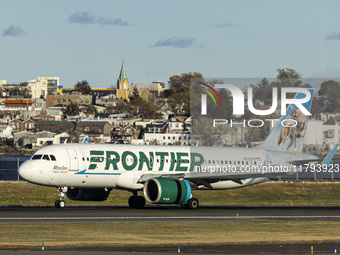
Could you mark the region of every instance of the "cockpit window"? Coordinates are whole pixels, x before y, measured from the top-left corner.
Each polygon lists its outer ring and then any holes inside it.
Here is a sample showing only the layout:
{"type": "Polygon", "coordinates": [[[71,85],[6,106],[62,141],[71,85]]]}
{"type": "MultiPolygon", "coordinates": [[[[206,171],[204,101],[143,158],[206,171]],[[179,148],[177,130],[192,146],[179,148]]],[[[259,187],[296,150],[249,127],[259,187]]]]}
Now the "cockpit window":
{"type": "Polygon", "coordinates": [[[43,155],[42,159],[45,160],[50,160],[50,159],[48,155],[43,155]]]}
{"type": "Polygon", "coordinates": [[[50,157],[52,161],[56,161],[56,159],[54,155],[50,155],[50,157]]]}
{"type": "Polygon", "coordinates": [[[38,155],[34,155],[32,158],[32,160],[38,160],[42,158],[42,155],[40,154],[36,154],[38,155]]]}

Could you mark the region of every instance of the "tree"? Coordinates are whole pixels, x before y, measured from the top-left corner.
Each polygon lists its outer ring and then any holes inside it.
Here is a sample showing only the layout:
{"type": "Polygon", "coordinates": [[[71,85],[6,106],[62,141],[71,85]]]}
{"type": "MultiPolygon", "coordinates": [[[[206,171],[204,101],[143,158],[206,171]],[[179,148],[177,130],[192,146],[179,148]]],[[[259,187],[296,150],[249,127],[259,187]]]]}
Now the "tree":
{"type": "Polygon", "coordinates": [[[321,87],[318,93],[320,95],[318,96],[326,95],[328,90],[334,88],[338,88],[340,87],[340,83],[333,80],[329,80],[324,82],[321,84],[321,87]]]}
{"type": "Polygon", "coordinates": [[[301,78],[300,74],[297,73],[296,70],[288,68],[284,68],[280,69],[277,69],[278,74],[277,75],[277,79],[278,79],[281,86],[282,87],[301,87],[302,81],[301,83],[301,78]]]}
{"type": "Polygon", "coordinates": [[[79,82],[78,81],[74,87],[76,92],[77,91],[80,92],[85,95],[86,94],[90,95],[91,93],[91,88],[89,84],[86,80],[82,80],[84,81],[79,82]]]}
{"type": "Polygon", "coordinates": [[[80,111],[80,109],[77,104],[75,104],[71,103],[70,105],[66,106],[67,107],[63,110],[63,114],[66,115],[74,115],[79,113],[80,111]]]}
{"type": "Polygon", "coordinates": [[[174,75],[169,78],[169,82],[171,93],[169,90],[167,93],[168,103],[172,111],[176,115],[181,115],[190,116],[190,82],[194,79],[199,80],[203,80],[203,75],[197,72],[190,72],[186,73],[183,73],[179,75],[174,75]]]}
{"type": "Polygon", "coordinates": [[[171,91],[172,90],[176,93],[177,93],[184,89],[182,88],[185,86],[190,86],[190,81],[193,79],[198,79],[202,80],[203,79],[203,75],[197,72],[189,72],[187,73],[183,73],[179,75],[174,75],[169,78],[169,83],[171,91]]]}

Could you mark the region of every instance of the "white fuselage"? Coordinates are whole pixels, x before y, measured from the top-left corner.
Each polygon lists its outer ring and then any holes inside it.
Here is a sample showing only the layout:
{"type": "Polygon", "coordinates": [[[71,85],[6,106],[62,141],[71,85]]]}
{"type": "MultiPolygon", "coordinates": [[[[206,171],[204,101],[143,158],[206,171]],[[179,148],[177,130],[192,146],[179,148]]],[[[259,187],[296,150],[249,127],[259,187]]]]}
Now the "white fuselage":
{"type": "MultiPolygon", "coordinates": [[[[292,160],[292,155],[283,153],[279,151],[269,151],[259,148],[250,149],[242,148],[212,147],[168,146],[132,145],[92,144],[63,144],[48,146],[36,151],[31,158],[21,165],[19,171],[20,176],[30,182],[43,185],[56,186],[99,188],[117,188],[131,190],[139,190],[143,188],[143,184],[138,182],[145,175],[175,175],[192,173],[198,170],[205,171],[212,167],[218,168],[250,166],[273,165],[287,165],[287,161],[292,160]]],[[[211,183],[212,189],[225,189],[241,187],[267,181],[266,177],[242,179],[242,184],[229,180],[211,183]]],[[[313,155],[301,154],[294,159],[312,159],[313,155]]],[[[197,188],[204,188],[203,184],[197,188]]]]}

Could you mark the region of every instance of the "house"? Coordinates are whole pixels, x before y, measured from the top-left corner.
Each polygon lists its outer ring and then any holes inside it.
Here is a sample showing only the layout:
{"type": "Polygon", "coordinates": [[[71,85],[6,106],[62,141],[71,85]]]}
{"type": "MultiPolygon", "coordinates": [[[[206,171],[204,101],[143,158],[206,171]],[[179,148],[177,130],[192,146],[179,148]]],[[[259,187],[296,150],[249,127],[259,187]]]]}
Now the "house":
{"type": "Polygon", "coordinates": [[[47,131],[36,132],[32,132],[22,131],[24,132],[19,132],[14,134],[14,145],[15,143],[17,147],[23,147],[29,145],[31,145],[33,149],[34,148],[41,147],[52,144],[58,144],[63,143],[66,139],[70,137],[69,133],[65,132],[59,133],[47,131]]]}
{"type": "Polygon", "coordinates": [[[41,113],[32,117],[32,120],[36,121],[34,122],[41,121],[55,121],[55,116],[54,116],[47,114],[47,112],[46,111],[42,111],[41,113]]]}
{"type": "Polygon", "coordinates": [[[12,119],[12,115],[7,113],[3,113],[5,114],[0,114],[0,123],[10,123],[8,122],[12,119]]]}
{"type": "Polygon", "coordinates": [[[169,132],[181,132],[185,130],[185,120],[189,118],[188,117],[182,116],[171,116],[167,122],[169,125],[169,132]]]}
{"type": "Polygon", "coordinates": [[[36,132],[43,131],[58,132],[62,132],[66,131],[69,132],[75,129],[75,125],[73,122],[67,121],[37,121],[36,124],[35,130],[36,132]]]}
{"type": "Polygon", "coordinates": [[[90,141],[95,142],[107,142],[105,143],[111,142],[111,126],[109,122],[105,121],[81,121],[76,124],[76,128],[75,129],[76,131],[88,136],[90,141]]]}
{"type": "Polygon", "coordinates": [[[11,126],[5,125],[0,125],[0,138],[4,139],[8,139],[13,138],[12,132],[13,134],[13,128],[11,126]]]}
{"type": "Polygon", "coordinates": [[[133,139],[138,139],[140,134],[141,134],[142,127],[141,126],[137,126],[127,125],[123,126],[117,125],[118,126],[114,126],[112,130],[112,139],[115,140],[121,140],[126,141],[130,144],[133,139]]]}
{"type": "Polygon", "coordinates": [[[5,104],[5,108],[24,108],[31,107],[34,103],[35,102],[30,99],[25,99],[19,98],[21,99],[7,99],[3,101],[3,104],[5,104]]]}
{"type": "Polygon", "coordinates": [[[47,95],[46,98],[46,103],[47,107],[60,106],[67,106],[72,104],[83,105],[92,105],[92,96],[90,95],[83,95],[82,93],[78,92],[74,92],[74,94],[70,95],[47,95]]]}
{"type": "Polygon", "coordinates": [[[13,119],[8,122],[9,123],[7,124],[13,128],[13,132],[34,131],[33,130],[35,129],[36,122],[31,119],[21,120],[17,119],[13,119]]]}

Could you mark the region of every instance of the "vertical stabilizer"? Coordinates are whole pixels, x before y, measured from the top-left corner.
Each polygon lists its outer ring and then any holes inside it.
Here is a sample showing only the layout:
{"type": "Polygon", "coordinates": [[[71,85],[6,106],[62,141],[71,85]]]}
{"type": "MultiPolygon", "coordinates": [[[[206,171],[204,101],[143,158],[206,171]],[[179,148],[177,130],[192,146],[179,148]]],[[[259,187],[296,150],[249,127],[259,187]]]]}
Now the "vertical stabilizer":
{"type": "MultiPolygon", "coordinates": [[[[267,138],[260,146],[270,150],[280,150],[284,152],[291,152],[302,151],[303,142],[304,134],[305,136],[309,116],[304,114],[295,104],[292,104],[287,107],[286,115],[283,115],[279,121],[276,124],[270,133],[267,138]]],[[[314,89],[308,89],[311,95],[310,100],[301,104],[310,112],[311,107],[314,89]]],[[[298,92],[294,99],[302,99],[306,97],[305,93],[298,92]]]]}

